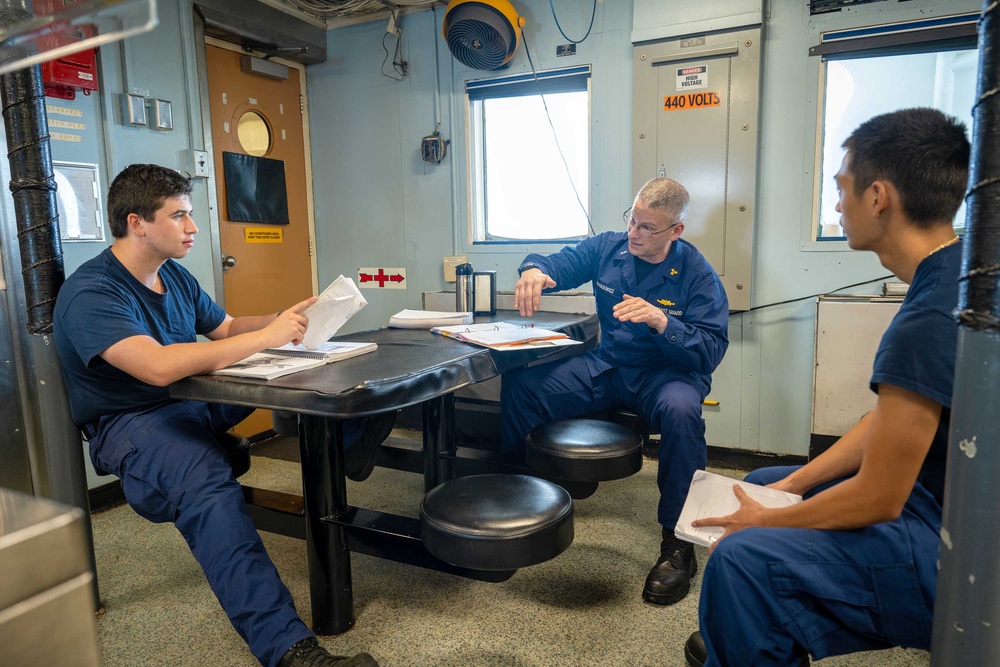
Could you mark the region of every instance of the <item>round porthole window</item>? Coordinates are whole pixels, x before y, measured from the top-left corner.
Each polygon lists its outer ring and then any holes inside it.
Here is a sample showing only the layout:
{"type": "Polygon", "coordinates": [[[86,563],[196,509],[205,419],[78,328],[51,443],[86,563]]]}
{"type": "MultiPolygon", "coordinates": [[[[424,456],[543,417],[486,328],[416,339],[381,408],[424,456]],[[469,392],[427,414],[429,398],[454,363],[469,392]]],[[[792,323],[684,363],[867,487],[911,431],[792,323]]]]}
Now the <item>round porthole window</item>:
{"type": "Polygon", "coordinates": [[[239,119],[237,130],[239,142],[245,152],[250,155],[261,157],[267,154],[271,146],[271,134],[270,129],[264,117],[256,111],[247,111],[239,119]]]}

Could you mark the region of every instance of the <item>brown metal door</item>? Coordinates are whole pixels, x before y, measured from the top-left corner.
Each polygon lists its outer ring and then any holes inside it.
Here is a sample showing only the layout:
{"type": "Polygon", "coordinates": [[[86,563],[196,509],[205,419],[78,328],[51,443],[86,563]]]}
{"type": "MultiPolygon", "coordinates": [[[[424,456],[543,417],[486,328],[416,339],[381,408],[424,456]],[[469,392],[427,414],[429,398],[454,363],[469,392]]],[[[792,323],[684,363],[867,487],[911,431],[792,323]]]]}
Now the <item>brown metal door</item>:
{"type": "MultiPolygon", "coordinates": [[[[286,81],[241,72],[239,53],[206,44],[208,79],[216,184],[218,195],[225,303],[227,312],[235,317],[264,314],[281,310],[313,294],[308,215],[305,150],[300,100],[300,75],[297,69],[289,67],[286,81]],[[290,225],[276,225],[229,221],[223,159],[223,152],[248,154],[283,161],[290,225]]],[[[236,428],[243,435],[254,435],[270,428],[270,412],[259,410],[236,428]]]]}

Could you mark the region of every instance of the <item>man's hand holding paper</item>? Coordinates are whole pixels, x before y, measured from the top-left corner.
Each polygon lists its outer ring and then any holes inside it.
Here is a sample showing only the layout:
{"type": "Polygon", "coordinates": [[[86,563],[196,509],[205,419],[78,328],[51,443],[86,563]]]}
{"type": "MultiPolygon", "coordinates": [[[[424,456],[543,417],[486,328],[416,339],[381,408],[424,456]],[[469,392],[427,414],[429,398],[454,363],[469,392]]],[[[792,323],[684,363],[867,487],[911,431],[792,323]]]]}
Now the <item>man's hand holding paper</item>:
{"type": "Polygon", "coordinates": [[[309,320],[308,327],[302,340],[302,344],[309,349],[316,349],[335,335],[342,326],[367,303],[352,279],[340,275],[318,298],[317,302],[302,312],[309,320]]]}
{"type": "Polygon", "coordinates": [[[708,546],[711,552],[717,542],[730,534],[751,526],[760,525],[759,516],[766,508],[785,507],[803,501],[800,496],[773,488],[760,486],[699,470],[694,474],[688,495],[675,528],[675,537],[704,546],[708,546]]]}

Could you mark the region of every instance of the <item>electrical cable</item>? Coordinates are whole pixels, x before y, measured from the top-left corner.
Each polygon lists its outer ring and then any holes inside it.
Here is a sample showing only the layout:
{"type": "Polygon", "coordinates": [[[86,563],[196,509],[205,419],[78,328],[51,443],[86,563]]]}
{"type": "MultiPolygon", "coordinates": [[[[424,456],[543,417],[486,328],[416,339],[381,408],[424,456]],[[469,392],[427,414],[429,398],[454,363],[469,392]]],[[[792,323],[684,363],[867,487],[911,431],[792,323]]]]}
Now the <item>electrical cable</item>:
{"type": "Polygon", "coordinates": [[[574,40],[568,37],[561,27],[554,7],[553,0],[549,0],[551,12],[556,25],[562,37],[571,43],[575,44],[583,42],[589,35],[593,26],[596,13],[597,0],[593,2],[592,14],[589,25],[586,32],[583,37],[578,40],[574,40]]]}
{"type": "MultiPolygon", "coordinates": [[[[402,81],[406,76],[408,72],[408,63],[402,59],[401,41],[402,39],[402,29],[397,21],[396,25],[398,33],[395,35],[397,39],[392,62],[393,69],[399,76],[393,76],[385,72],[384,67],[389,58],[389,52],[385,43],[386,39],[391,33],[387,32],[383,34],[382,41],[382,46],[385,56],[380,67],[380,72],[387,78],[397,81],[402,81]]],[[[395,19],[395,12],[392,17],[395,19]]]]}
{"type": "Polygon", "coordinates": [[[893,273],[887,275],[847,285],[831,290],[819,293],[809,295],[761,305],[744,310],[735,312],[743,313],[755,311],[776,306],[833,294],[839,291],[895,277],[893,273]]]}
{"type": "Polygon", "coordinates": [[[285,0],[298,8],[321,18],[328,17],[344,17],[368,15],[388,10],[394,10],[404,7],[430,7],[441,0],[301,0],[285,0]]]}
{"type": "Polygon", "coordinates": [[[587,221],[587,225],[591,235],[596,235],[589,213],[583,203],[578,190],[570,172],[569,166],[561,147],[547,104],[544,94],[538,81],[537,75],[530,52],[526,33],[522,27],[522,35],[524,39],[525,50],[536,86],[538,90],[548,122],[552,131],[553,138],[558,152],[562,160],[566,174],[579,205],[584,214],[587,221]]]}

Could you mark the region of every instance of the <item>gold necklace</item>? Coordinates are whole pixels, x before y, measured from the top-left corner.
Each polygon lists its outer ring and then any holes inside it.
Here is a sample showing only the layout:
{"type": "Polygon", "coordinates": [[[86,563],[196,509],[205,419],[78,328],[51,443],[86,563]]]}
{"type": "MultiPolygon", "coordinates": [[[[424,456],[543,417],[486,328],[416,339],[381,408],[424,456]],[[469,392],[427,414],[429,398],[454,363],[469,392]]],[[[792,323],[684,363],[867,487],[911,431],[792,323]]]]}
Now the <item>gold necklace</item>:
{"type": "Polygon", "coordinates": [[[944,248],[952,245],[958,242],[961,239],[956,235],[955,237],[937,247],[929,252],[925,257],[925,258],[930,256],[944,248]]]}

